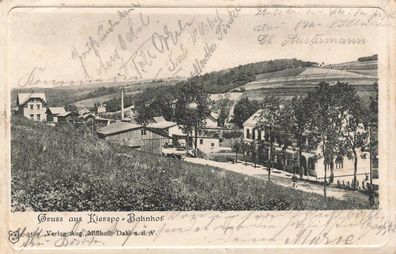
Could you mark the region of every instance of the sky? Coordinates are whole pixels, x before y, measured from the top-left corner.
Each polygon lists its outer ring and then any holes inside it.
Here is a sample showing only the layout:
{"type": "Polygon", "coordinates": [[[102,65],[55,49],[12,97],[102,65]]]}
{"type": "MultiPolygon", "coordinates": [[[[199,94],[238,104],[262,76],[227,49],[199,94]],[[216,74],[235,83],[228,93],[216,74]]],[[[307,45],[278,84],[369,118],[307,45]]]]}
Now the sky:
{"type": "Polygon", "coordinates": [[[24,87],[68,85],[99,81],[129,81],[180,76],[188,77],[249,63],[274,59],[293,58],[327,64],[353,61],[362,56],[385,53],[386,46],[382,42],[386,32],[384,27],[386,21],[377,9],[322,9],[256,8],[226,9],[204,8],[200,9],[184,8],[145,8],[136,7],[123,9],[109,8],[92,9],[82,8],[16,8],[9,15],[9,22],[7,66],[7,82],[10,87],[24,87]]]}

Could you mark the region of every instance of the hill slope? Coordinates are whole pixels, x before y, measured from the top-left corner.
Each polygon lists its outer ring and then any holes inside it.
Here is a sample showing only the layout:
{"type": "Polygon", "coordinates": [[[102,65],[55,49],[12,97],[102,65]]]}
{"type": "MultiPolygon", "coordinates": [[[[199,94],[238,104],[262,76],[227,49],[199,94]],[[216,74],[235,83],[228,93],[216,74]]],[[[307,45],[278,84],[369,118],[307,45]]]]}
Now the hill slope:
{"type": "Polygon", "coordinates": [[[170,210],[275,210],[360,209],[365,208],[366,204],[334,200],[326,200],[321,196],[283,187],[256,179],[210,167],[193,164],[124,148],[112,145],[89,134],[89,129],[66,126],[61,128],[49,127],[42,123],[35,123],[23,118],[13,117],[11,131],[12,135],[11,144],[12,184],[11,182],[12,207],[13,211],[147,211],[170,210]]]}

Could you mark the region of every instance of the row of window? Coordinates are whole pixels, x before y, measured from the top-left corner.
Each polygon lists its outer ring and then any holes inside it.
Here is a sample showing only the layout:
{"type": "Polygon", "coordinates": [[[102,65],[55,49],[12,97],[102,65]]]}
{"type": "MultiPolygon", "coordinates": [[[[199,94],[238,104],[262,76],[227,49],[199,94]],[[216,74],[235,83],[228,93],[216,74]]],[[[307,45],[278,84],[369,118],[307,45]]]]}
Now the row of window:
{"type": "MultiPolygon", "coordinates": [[[[254,129],[251,133],[250,130],[251,129],[246,129],[246,138],[255,140],[256,138],[256,133],[254,129]]],[[[257,140],[262,140],[262,131],[258,131],[258,135],[257,140]]],[[[269,134],[268,136],[265,132],[265,136],[264,139],[267,140],[269,139],[269,134]]]]}
{"type": "Polygon", "coordinates": [[[41,119],[41,114],[36,114],[36,119],[34,119],[35,114],[34,116],[34,114],[30,114],[30,118],[31,120],[35,120],[40,121],[41,119]]]}
{"type": "MultiPolygon", "coordinates": [[[[343,167],[343,157],[340,157],[340,156],[336,158],[335,163],[335,168],[338,169],[342,169],[343,167]]],[[[326,170],[330,170],[330,164],[326,164],[325,167],[326,170]]]]}
{"type": "Polygon", "coordinates": [[[25,104],[26,109],[28,106],[29,106],[32,111],[34,108],[35,105],[36,107],[36,109],[39,110],[41,109],[41,104],[29,104],[31,105],[25,104]]]}

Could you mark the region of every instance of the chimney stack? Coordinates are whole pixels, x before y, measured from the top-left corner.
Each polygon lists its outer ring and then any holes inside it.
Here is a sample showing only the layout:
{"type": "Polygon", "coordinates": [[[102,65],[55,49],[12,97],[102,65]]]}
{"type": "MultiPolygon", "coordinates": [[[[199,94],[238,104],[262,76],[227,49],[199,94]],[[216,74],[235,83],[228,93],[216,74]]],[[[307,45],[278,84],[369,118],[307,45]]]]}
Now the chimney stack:
{"type": "Polygon", "coordinates": [[[124,119],[124,90],[125,89],[121,88],[121,121],[125,120],[124,119]]]}

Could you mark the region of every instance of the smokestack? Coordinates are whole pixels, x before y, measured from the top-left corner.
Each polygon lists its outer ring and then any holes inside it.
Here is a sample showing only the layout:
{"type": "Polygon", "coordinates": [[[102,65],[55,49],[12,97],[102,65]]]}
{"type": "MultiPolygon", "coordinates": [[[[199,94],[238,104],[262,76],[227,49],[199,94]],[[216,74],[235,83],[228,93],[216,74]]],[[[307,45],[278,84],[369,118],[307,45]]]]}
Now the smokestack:
{"type": "Polygon", "coordinates": [[[122,87],[121,92],[121,119],[123,122],[124,118],[124,90],[122,87]]]}

